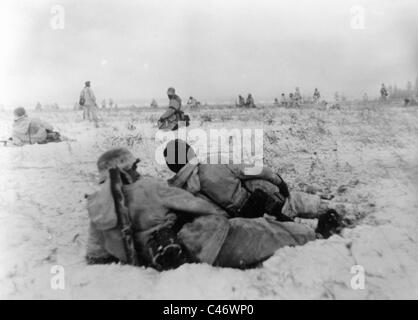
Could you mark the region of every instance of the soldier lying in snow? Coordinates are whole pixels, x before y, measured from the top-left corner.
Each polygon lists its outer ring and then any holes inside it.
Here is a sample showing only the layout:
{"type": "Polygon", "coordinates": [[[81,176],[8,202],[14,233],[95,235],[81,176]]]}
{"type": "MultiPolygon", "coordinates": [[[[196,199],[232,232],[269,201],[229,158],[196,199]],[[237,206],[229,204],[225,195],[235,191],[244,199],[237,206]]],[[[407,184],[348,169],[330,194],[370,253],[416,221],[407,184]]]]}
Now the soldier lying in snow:
{"type": "MultiPolygon", "coordinates": [[[[288,194],[288,189],[286,184],[279,175],[275,174],[272,170],[266,167],[262,168],[259,172],[250,171],[240,165],[218,164],[209,164],[199,163],[196,157],[194,150],[183,140],[176,139],[169,142],[164,151],[164,155],[167,165],[176,175],[168,180],[169,185],[185,189],[193,194],[207,199],[217,204],[227,212],[232,217],[241,217],[250,218],[263,216],[265,211],[278,218],[286,218],[281,216],[281,209],[288,194]],[[266,197],[264,192],[262,192],[262,188],[268,188],[268,184],[276,188],[266,197]]],[[[291,219],[284,219],[288,221],[291,219]]]]}
{"type": "Polygon", "coordinates": [[[291,221],[295,217],[312,219],[321,217],[325,219],[335,217],[334,227],[324,231],[326,236],[339,231],[338,226],[339,218],[330,202],[322,199],[318,196],[300,192],[289,192],[287,185],[279,175],[265,166],[258,172],[247,170],[242,165],[218,164],[200,163],[197,159],[194,151],[185,141],[176,139],[169,142],[164,152],[167,165],[176,175],[167,181],[171,185],[185,189],[197,196],[206,198],[222,207],[232,217],[244,217],[248,218],[261,217],[266,213],[274,217],[279,221],[291,221]]]}
{"type": "Polygon", "coordinates": [[[193,109],[193,108],[197,108],[200,107],[200,102],[195,99],[194,97],[190,96],[188,101],[187,102],[187,106],[193,109]]]}
{"type": "Polygon", "coordinates": [[[136,170],[138,161],[126,148],[110,150],[99,157],[98,164],[100,179],[100,190],[88,197],[88,208],[90,223],[86,258],[89,263],[102,263],[113,261],[149,266],[162,270],[173,268],[187,262],[199,262],[223,267],[246,268],[256,265],[270,257],[281,247],[301,245],[316,238],[315,231],[307,226],[292,222],[279,222],[272,219],[259,217],[254,219],[238,218],[229,218],[228,214],[215,204],[211,202],[193,195],[187,191],[176,187],[168,186],[166,182],[155,178],[140,175],[136,170]],[[120,179],[111,179],[116,171],[119,175],[120,179]],[[124,221],[120,220],[121,215],[125,216],[124,221]],[[134,253],[128,248],[136,248],[134,253]],[[114,189],[121,191],[115,194],[114,189]],[[134,254],[136,259],[131,259],[134,254]]]}
{"type": "Polygon", "coordinates": [[[29,118],[26,113],[25,109],[21,107],[14,109],[14,114],[15,118],[12,129],[12,136],[9,141],[14,145],[18,146],[22,146],[26,144],[44,144],[50,142],[58,142],[62,141],[59,133],[54,131],[52,125],[46,122],[36,118],[29,118]]]}

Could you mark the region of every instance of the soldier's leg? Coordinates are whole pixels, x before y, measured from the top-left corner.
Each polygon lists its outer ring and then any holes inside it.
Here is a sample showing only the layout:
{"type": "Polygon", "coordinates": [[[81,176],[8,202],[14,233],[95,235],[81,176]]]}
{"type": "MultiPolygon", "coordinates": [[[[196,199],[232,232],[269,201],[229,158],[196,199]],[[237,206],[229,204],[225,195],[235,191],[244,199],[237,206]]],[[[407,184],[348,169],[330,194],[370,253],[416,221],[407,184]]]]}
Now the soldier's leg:
{"type": "Polygon", "coordinates": [[[95,226],[90,222],[88,233],[87,245],[86,256],[85,256],[87,264],[101,264],[115,262],[120,261],[115,257],[113,256],[105,249],[104,244],[105,240],[101,232],[95,228],[95,226]]]}
{"type": "Polygon", "coordinates": [[[92,106],[89,105],[87,108],[87,116],[89,121],[93,120],[92,119],[92,106]]]}
{"type": "Polygon", "coordinates": [[[318,218],[322,215],[326,213],[330,210],[336,210],[340,214],[344,216],[349,213],[353,213],[357,208],[352,204],[340,203],[333,201],[323,199],[319,196],[302,192],[295,191],[290,193],[290,198],[287,198],[282,210],[283,214],[293,218],[296,217],[310,219],[318,218]]]}
{"type": "Polygon", "coordinates": [[[98,108],[96,106],[92,106],[91,109],[91,114],[92,120],[95,124],[96,127],[98,127],[98,108]]]}
{"type": "Polygon", "coordinates": [[[267,218],[248,219],[242,218],[234,218],[229,220],[230,224],[230,229],[222,247],[215,261],[215,265],[223,267],[240,268],[246,268],[257,265],[270,257],[279,249],[286,246],[293,246],[302,245],[317,238],[314,230],[304,225],[292,222],[280,222],[267,218]]]}
{"type": "Polygon", "coordinates": [[[295,191],[290,193],[290,197],[286,201],[284,205],[282,210],[283,214],[293,218],[296,217],[311,219],[318,218],[322,214],[326,213],[329,208],[330,210],[330,201],[323,200],[317,195],[310,194],[302,192],[295,191]]]}
{"type": "Polygon", "coordinates": [[[321,200],[319,196],[305,193],[303,192],[290,192],[290,197],[286,199],[286,201],[282,209],[282,213],[292,218],[298,217],[309,218],[317,218],[320,210],[321,204],[321,200]]]}

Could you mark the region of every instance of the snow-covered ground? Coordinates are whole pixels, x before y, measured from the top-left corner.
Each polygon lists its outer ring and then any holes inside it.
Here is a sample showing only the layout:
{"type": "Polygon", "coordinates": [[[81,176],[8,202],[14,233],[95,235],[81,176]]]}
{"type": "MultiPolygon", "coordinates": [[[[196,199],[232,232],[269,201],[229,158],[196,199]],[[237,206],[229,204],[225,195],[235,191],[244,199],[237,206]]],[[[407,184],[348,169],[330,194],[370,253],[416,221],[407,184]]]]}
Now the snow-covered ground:
{"type": "MultiPolygon", "coordinates": [[[[81,119],[81,113],[68,110],[31,113],[50,122],[72,141],[55,144],[26,146],[21,148],[0,147],[0,299],[94,299],[147,299],[308,299],[376,299],[418,298],[418,109],[394,105],[343,106],[340,111],[307,107],[299,110],[266,108],[243,110],[224,107],[191,111],[191,128],[263,128],[265,133],[264,144],[265,163],[280,171],[293,189],[332,194],[335,200],[348,203],[353,209],[348,217],[354,224],[341,235],[309,243],[302,247],[281,249],[260,268],[246,271],[216,268],[202,264],[189,264],[172,271],[159,273],[154,270],[117,265],[85,266],[84,257],[88,220],[84,195],[96,190],[97,176],[95,161],[102,152],[113,146],[127,146],[142,159],[140,171],[165,178],[170,176],[168,170],[154,161],[156,122],[161,110],[113,110],[100,113],[103,120],[99,129],[81,119]],[[364,289],[352,289],[352,278],[362,274],[351,274],[354,265],[360,265],[365,271],[364,289]],[[65,289],[61,290],[51,285],[57,265],[63,267],[65,289]]],[[[0,124],[3,128],[12,122],[11,114],[3,112],[0,116],[0,124]]]]}

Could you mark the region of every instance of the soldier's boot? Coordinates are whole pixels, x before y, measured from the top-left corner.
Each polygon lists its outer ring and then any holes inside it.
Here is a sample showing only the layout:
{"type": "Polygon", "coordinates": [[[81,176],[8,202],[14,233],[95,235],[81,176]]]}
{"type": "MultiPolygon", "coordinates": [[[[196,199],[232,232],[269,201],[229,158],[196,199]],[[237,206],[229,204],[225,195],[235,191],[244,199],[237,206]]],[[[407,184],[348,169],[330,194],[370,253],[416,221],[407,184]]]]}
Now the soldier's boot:
{"type": "Polygon", "coordinates": [[[160,271],[174,269],[178,267],[183,264],[188,262],[188,256],[187,251],[183,244],[178,240],[176,233],[172,229],[168,228],[163,228],[154,232],[148,242],[149,253],[151,257],[152,261],[151,266],[160,271]]]}
{"type": "Polygon", "coordinates": [[[315,231],[321,235],[322,237],[326,239],[335,234],[339,234],[341,231],[343,227],[342,219],[341,215],[337,213],[337,211],[333,209],[329,209],[326,213],[319,216],[318,221],[317,227],[315,231]]]}

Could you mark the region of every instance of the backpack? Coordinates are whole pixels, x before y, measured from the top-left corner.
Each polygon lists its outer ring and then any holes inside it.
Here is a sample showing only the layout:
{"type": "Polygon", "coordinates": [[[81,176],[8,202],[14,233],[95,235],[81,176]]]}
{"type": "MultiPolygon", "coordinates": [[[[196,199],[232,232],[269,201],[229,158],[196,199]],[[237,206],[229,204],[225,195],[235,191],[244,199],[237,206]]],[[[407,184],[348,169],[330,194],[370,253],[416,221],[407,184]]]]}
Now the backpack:
{"type": "Polygon", "coordinates": [[[80,106],[84,106],[85,102],[85,100],[84,95],[80,95],[79,104],[80,106]]]}

